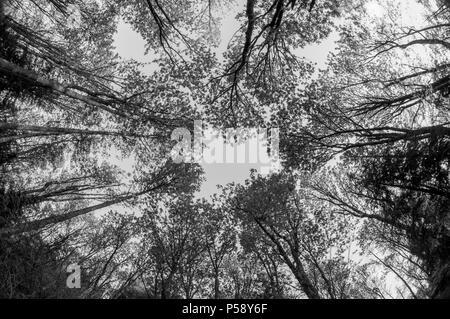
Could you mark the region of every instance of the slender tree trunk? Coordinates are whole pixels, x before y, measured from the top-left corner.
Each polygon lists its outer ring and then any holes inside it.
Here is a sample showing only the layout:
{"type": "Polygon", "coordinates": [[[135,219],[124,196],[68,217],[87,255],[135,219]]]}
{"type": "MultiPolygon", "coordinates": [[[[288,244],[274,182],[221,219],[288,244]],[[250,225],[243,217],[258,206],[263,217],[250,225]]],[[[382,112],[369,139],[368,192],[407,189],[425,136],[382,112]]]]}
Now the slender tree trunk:
{"type": "MultiPolygon", "coordinates": [[[[155,135],[145,135],[135,134],[123,132],[107,131],[103,130],[95,130],[79,129],[59,127],[51,127],[31,125],[26,125],[14,123],[0,123],[0,130],[7,130],[29,132],[38,132],[49,135],[66,135],[70,134],[91,135],[116,136],[138,137],[147,138],[155,137],[155,135]]],[[[5,139],[17,139],[21,137],[19,134],[15,136],[1,138],[0,142],[4,142],[5,139]]]]}
{"type": "Polygon", "coordinates": [[[10,236],[19,234],[38,230],[44,227],[66,221],[107,207],[135,198],[148,192],[149,191],[145,191],[140,193],[130,195],[125,197],[121,197],[117,199],[109,201],[96,205],[81,209],[65,214],[52,216],[23,224],[9,228],[0,229],[0,236],[10,236]]]}
{"type": "Polygon", "coordinates": [[[214,299],[219,299],[220,297],[220,283],[218,271],[215,271],[214,286],[214,299]]]}
{"type": "Polygon", "coordinates": [[[5,0],[0,0],[0,26],[2,25],[4,21],[5,11],[5,5],[4,7],[5,0]]]}
{"type": "Polygon", "coordinates": [[[162,275],[161,286],[161,299],[165,300],[166,298],[167,300],[166,288],[166,284],[163,276],[162,275]]]}
{"type": "Polygon", "coordinates": [[[280,242],[275,235],[264,226],[259,220],[255,218],[255,222],[259,225],[260,229],[265,233],[276,247],[280,255],[286,264],[291,270],[301,287],[303,291],[309,299],[322,299],[318,291],[314,286],[311,281],[308,277],[302,265],[301,261],[295,251],[292,251],[292,255],[294,261],[291,260],[287,252],[283,247],[280,242]]]}
{"type": "MultiPolygon", "coordinates": [[[[76,91],[69,86],[52,80],[46,79],[33,71],[25,69],[4,59],[0,58],[0,73],[21,79],[38,87],[48,88],[54,92],[85,103],[103,110],[112,114],[124,117],[129,117],[128,115],[110,107],[106,102],[93,96],[95,92],[91,92],[91,95],[81,94],[76,91]]],[[[118,98],[117,101],[121,101],[118,98]]]]}
{"type": "Polygon", "coordinates": [[[301,269],[297,268],[294,271],[294,275],[298,281],[303,291],[307,296],[310,299],[321,299],[321,297],[318,292],[317,290],[306,275],[304,270],[302,266],[301,269]]]}

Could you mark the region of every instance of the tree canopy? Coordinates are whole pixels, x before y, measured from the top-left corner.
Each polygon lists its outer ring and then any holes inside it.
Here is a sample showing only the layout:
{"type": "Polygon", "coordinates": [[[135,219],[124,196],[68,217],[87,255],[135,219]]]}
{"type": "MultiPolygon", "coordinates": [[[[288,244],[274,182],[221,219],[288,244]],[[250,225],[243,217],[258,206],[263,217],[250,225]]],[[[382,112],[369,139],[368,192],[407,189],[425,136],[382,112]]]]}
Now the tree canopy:
{"type": "Polygon", "coordinates": [[[182,0],[2,0],[0,6],[0,298],[288,298],[333,299],[364,298],[450,298],[450,2],[446,0],[366,0],[348,1],[326,0],[182,0]],[[279,128],[281,165],[269,174],[252,171],[245,182],[223,185],[212,197],[202,199],[198,192],[205,178],[202,164],[172,161],[173,131],[184,127],[194,136],[198,119],[215,128],[279,128]],[[153,59],[150,72],[145,61],[126,60],[117,53],[115,36],[120,23],[124,23],[144,40],[146,53],[153,59]],[[335,38],[322,67],[304,56],[307,49],[335,38]],[[81,266],[81,287],[71,290],[66,283],[68,266],[75,264],[81,266]],[[229,13],[239,26],[228,44],[222,43],[229,13]]]}

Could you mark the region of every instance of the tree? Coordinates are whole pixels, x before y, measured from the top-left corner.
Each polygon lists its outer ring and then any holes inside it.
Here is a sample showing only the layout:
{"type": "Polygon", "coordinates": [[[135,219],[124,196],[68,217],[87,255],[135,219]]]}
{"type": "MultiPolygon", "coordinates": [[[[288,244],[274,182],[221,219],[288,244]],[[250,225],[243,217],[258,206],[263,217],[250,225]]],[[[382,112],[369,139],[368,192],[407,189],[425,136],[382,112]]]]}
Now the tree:
{"type": "Polygon", "coordinates": [[[254,174],[245,186],[237,186],[229,201],[232,208],[240,219],[244,228],[243,234],[254,232],[267,240],[295,277],[300,287],[308,298],[316,299],[326,296],[330,298],[338,298],[344,295],[344,292],[339,292],[334,284],[333,267],[341,262],[349,239],[345,239],[349,221],[330,214],[318,207],[308,203],[308,195],[296,189],[296,184],[293,176],[285,173],[280,173],[265,178],[254,174]]]}

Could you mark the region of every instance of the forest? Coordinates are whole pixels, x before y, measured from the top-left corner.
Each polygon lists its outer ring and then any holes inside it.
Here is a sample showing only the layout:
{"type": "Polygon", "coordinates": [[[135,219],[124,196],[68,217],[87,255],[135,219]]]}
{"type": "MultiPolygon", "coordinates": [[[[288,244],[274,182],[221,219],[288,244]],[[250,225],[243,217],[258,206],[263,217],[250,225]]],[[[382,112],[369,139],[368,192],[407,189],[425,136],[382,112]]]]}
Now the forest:
{"type": "Polygon", "coordinates": [[[450,0],[4,0],[0,0],[0,298],[5,299],[138,299],[448,299],[450,293],[450,0]],[[279,167],[265,174],[253,169],[243,181],[220,185],[211,196],[198,195],[206,178],[203,164],[173,160],[174,130],[184,128],[193,133],[199,119],[206,128],[279,128],[279,167]],[[124,58],[117,51],[117,31],[123,23],[144,40],[147,61],[124,58]],[[323,65],[310,60],[302,52],[330,42],[323,65]],[[236,21],[237,29],[233,31],[226,20],[236,21]],[[224,33],[233,33],[224,45],[224,33]]]}

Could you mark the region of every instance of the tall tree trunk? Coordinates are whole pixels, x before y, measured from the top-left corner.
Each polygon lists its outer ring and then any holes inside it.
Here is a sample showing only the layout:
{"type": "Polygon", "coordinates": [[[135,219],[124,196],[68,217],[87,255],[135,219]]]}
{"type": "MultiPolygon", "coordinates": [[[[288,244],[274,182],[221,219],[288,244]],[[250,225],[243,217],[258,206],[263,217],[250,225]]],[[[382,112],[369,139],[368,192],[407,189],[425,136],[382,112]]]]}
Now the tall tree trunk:
{"type": "Polygon", "coordinates": [[[259,220],[255,218],[255,222],[259,225],[260,229],[265,233],[276,247],[280,255],[286,264],[291,270],[293,274],[297,280],[303,291],[309,299],[321,299],[319,292],[308,277],[300,260],[297,253],[293,249],[291,257],[292,256],[294,260],[293,262],[284,248],[279,239],[259,220]]]}
{"type": "MultiPolygon", "coordinates": [[[[109,106],[109,102],[104,101],[96,97],[97,93],[95,92],[91,92],[86,89],[82,90],[90,93],[86,94],[81,94],[67,85],[52,80],[46,79],[33,71],[25,69],[0,57],[0,73],[13,77],[19,78],[37,87],[48,88],[54,92],[98,108],[115,115],[122,117],[130,117],[126,114],[109,106]]],[[[117,98],[115,102],[124,102],[117,98]]]]}
{"type": "Polygon", "coordinates": [[[166,285],[166,284],[163,276],[162,274],[161,287],[161,299],[165,300],[166,298],[167,300],[166,285]]]}
{"type": "Polygon", "coordinates": [[[321,297],[317,290],[306,275],[304,270],[302,266],[301,269],[297,267],[295,271],[294,275],[298,281],[303,291],[307,296],[310,299],[321,299],[321,297]]]}
{"type": "Polygon", "coordinates": [[[220,284],[218,271],[215,271],[214,286],[214,299],[219,299],[220,297],[220,284]]]}
{"type": "Polygon", "coordinates": [[[0,0],[0,27],[4,21],[5,13],[5,0],[0,0]]]}
{"type": "Polygon", "coordinates": [[[66,221],[107,207],[135,198],[150,191],[145,191],[139,193],[130,195],[125,197],[120,197],[114,200],[109,201],[96,205],[81,209],[65,214],[52,216],[38,220],[32,221],[9,228],[0,229],[0,236],[10,236],[19,234],[38,230],[44,227],[66,221]]]}
{"type": "Polygon", "coordinates": [[[87,135],[112,136],[120,136],[150,138],[155,136],[153,135],[143,135],[127,133],[123,132],[119,132],[100,130],[93,130],[79,129],[59,127],[51,127],[31,125],[27,125],[12,123],[0,123],[0,130],[6,130],[26,132],[32,132],[36,135],[20,135],[8,136],[0,138],[0,143],[5,143],[13,141],[22,138],[38,136],[55,135],[68,135],[72,134],[87,135]]]}

